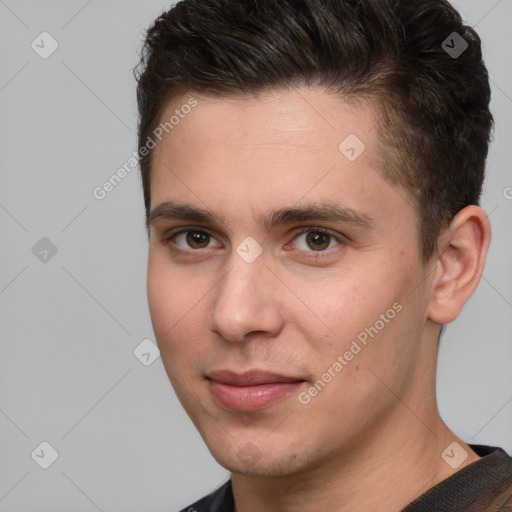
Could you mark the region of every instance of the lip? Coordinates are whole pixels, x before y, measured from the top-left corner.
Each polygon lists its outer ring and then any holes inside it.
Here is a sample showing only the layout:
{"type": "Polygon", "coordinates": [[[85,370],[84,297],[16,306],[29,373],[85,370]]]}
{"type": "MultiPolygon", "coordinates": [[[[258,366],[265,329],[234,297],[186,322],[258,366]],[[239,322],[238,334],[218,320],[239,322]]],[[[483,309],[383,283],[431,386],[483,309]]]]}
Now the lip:
{"type": "Polygon", "coordinates": [[[252,370],[239,373],[232,370],[217,370],[207,374],[210,391],[216,404],[225,409],[236,411],[253,411],[265,409],[293,393],[304,384],[305,380],[297,377],[288,376],[262,370],[252,370]]]}

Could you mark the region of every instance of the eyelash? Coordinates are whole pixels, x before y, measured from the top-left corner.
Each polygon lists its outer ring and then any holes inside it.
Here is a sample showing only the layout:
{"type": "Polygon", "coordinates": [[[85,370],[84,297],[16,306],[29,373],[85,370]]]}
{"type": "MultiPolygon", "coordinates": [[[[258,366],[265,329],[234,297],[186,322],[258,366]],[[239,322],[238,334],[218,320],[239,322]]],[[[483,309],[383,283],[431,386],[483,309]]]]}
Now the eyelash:
{"type": "MultiPolygon", "coordinates": [[[[206,234],[214,239],[215,237],[207,231],[202,229],[196,229],[188,228],[170,232],[165,235],[163,239],[163,243],[168,246],[171,251],[177,254],[189,256],[193,253],[199,253],[204,251],[204,249],[193,249],[185,250],[176,245],[172,240],[179,235],[185,233],[194,232],[206,234]]],[[[303,234],[312,232],[329,236],[341,245],[345,245],[349,239],[342,235],[336,234],[329,230],[324,228],[309,226],[300,229],[293,238],[293,240],[303,234]]],[[[309,251],[298,249],[298,251],[310,254],[305,257],[313,257],[316,259],[329,256],[331,251],[339,246],[335,246],[334,248],[322,250],[323,251],[309,251]]]]}

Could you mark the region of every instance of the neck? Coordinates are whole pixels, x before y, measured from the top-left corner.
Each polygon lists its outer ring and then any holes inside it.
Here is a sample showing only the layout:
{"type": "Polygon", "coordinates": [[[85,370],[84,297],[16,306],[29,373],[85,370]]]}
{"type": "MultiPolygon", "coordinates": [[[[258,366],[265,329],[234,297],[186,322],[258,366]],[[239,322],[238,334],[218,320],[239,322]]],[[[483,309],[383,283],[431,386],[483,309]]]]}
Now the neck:
{"type": "Polygon", "coordinates": [[[410,396],[397,400],[396,406],[372,428],[373,432],[362,432],[357,440],[352,439],[347,448],[297,473],[279,477],[232,474],[232,484],[237,512],[295,512],[302,509],[311,512],[334,510],[338,512],[361,511],[398,512],[429,489],[479,458],[471,449],[447,427],[438,413],[434,389],[428,394],[430,400],[414,400],[414,396],[425,396],[425,387],[420,394],[412,389],[410,396]],[[468,458],[456,469],[451,468],[441,457],[442,452],[456,440],[468,454],[468,458]]]}

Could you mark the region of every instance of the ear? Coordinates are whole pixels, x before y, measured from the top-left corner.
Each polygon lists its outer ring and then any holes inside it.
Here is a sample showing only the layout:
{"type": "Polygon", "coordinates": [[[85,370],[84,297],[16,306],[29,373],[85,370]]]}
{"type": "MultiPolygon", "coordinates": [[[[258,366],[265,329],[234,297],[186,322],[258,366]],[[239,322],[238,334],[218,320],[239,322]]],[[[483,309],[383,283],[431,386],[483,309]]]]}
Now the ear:
{"type": "Polygon", "coordinates": [[[438,252],[436,256],[434,278],[432,284],[431,300],[427,312],[427,318],[439,324],[447,324],[456,319],[463,307],[475,290],[480,280],[483,271],[491,237],[491,229],[489,220],[487,215],[480,207],[472,205],[461,210],[452,220],[449,226],[440,236],[438,242],[438,252]]]}

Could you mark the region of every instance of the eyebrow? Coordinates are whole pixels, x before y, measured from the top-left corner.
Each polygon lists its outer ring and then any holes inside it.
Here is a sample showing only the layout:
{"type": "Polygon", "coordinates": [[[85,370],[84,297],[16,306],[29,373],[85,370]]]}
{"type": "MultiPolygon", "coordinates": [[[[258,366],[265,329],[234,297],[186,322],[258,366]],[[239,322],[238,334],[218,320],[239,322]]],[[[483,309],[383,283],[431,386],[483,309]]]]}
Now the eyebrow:
{"type": "MultiPolygon", "coordinates": [[[[258,215],[257,220],[267,231],[271,231],[274,227],[298,222],[321,221],[338,222],[370,230],[375,226],[374,219],[366,214],[335,203],[312,203],[299,207],[283,208],[258,215]]],[[[189,204],[167,201],[158,205],[150,212],[147,222],[147,228],[163,220],[180,220],[214,225],[227,224],[223,218],[210,210],[196,207],[189,204]]]]}

